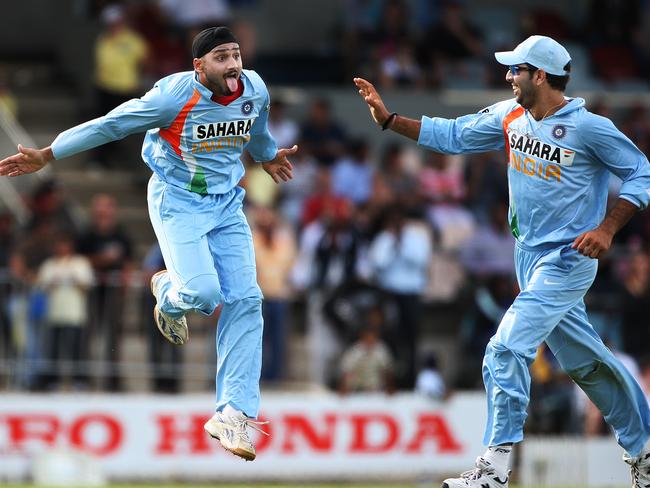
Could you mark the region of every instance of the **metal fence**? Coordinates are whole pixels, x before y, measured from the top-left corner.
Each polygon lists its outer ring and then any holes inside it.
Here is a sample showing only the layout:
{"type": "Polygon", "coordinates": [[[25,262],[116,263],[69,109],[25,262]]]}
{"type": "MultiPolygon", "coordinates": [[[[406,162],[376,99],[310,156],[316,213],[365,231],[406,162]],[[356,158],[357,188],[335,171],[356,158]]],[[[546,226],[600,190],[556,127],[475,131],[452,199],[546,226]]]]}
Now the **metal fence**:
{"type": "Polygon", "coordinates": [[[127,280],[116,274],[106,282],[93,285],[85,293],[87,314],[82,323],[72,324],[53,323],[48,316],[48,292],[15,279],[7,270],[0,270],[0,388],[11,390],[46,391],[144,391],[148,389],[165,392],[174,392],[179,390],[202,391],[212,388],[214,369],[214,332],[216,328],[216,317],[191,316],[190,321],[193,342],[182,348],[168,344],[158,331],[153,321],[152,312],[154,301],[149,289],[147,277],[137,272],[131,273],[127,280]]]}

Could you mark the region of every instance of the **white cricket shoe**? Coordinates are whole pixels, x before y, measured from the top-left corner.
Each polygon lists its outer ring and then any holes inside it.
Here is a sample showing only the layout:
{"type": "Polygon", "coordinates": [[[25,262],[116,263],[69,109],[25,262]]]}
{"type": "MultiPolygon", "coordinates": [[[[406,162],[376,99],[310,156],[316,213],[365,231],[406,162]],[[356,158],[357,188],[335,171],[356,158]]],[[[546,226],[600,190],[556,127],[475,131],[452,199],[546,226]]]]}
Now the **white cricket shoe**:
{"type": "Polygon", "coordinates": [[[630,470],[632,481],[632,488],[650,488],[650,450],[645,450],[637,457],[632,457],[626,453],[623,456],[623,460],[630,465],[630,470]]]}
{"type": "Polygon", "coordinates": [[[259,422],[249,418],[240,412],[234,415],[227,415],[222,412],[216,412],[204,425],[204,429],[214,438],[218,440],[225,449],[247,461],[253,461],[256,457],[256,451],[249,436],[247,429],[248,426],[266,435],[270,435],[257,426],[263,425],[269,422],[259,422]]]}
{"type": "Polygon", "coordinates": [[[459,478],[452,478],[444,480],[442,484],[442,488],[508,488],[509,471],[506,475],[498,476],[493,466],[486,460],[482,457],[478,457],[476,461],[476,469],[462,473],[459,478]]]}
{"type": "MultiPolygon", "coordinates": [[[[177,345],[181,345],[188,341],[189,334],[186,317],[182,316],[176,320],[158,309],[158,305],[155,305],[153,313],[155,322],[159,330],[166,339],[172,343],[177,345]]],[[[151,290],[153,295],[157,299],[160,280],[167,271],[163,270],[154,274],[151,279],[151,290]]]]}

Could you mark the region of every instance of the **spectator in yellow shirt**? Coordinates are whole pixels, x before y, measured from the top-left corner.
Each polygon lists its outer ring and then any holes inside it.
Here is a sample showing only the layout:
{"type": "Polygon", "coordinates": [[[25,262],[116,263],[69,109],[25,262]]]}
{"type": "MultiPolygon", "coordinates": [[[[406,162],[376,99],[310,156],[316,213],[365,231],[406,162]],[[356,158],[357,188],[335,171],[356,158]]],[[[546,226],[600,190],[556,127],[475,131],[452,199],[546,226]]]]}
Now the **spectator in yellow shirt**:
{"type": "MultiPolygon", "coordinates": [[[[113,4],[102,11],[101,18],[104,26],[95,43],[95,73],[94,77],[97,100],[97,113],[103,115],[124,102],[140,95],[142,83],[142,72],[147,61],[149,50],[146,40],[128,26],[122,7],[113,4]]],[[[103,166],[107,166],[111,145],[99,147],[96,151],[96,158],[103,166]]]]}

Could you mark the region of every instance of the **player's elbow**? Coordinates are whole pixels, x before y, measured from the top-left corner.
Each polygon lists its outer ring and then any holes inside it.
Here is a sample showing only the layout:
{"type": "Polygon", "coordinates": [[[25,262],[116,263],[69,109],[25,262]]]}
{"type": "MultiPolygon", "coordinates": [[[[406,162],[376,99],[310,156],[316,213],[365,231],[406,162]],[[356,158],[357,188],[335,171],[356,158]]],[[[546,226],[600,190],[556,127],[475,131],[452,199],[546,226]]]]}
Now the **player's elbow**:
{"type": "Polygon", "coordinates": [[[111,140],[120,140],[129,135],[128,131],[125,128],[125,124],[121,123],[118,119],[110,118],[106,118],[105,123],[101,125],[101,130],[105,138],[111,140]]]}

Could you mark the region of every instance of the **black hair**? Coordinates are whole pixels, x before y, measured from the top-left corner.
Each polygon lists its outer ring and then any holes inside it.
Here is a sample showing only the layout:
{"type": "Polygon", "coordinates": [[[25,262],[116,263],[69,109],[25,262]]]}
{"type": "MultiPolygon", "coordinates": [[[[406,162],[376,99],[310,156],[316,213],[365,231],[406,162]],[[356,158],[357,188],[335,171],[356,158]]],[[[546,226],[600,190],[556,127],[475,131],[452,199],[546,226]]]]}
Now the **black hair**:
{"type": "Polygon", "coordinates": [[[565,91],[570,78],[569,74],[571,70],[571,64],[569,61],[563,68],[567,74],[562,76],[549,74],[547,72],[547,80],[550,86],[554,89],[563,92],[565,91]]]}
{"type": "MultiPolygon", "coordinates": [[[[554,90],[565,91],[570,78],[569,74],[571,70],[571,62],[569,61],[563,68],[567,75],[555,75],[546,73],[546,77],[549,84],[554,90]]],[[[538,69],[540,69],[530,64],[526,63],[526,64],[529,69],[530,77],[532,77],[532,73],[538,69]]]]}

